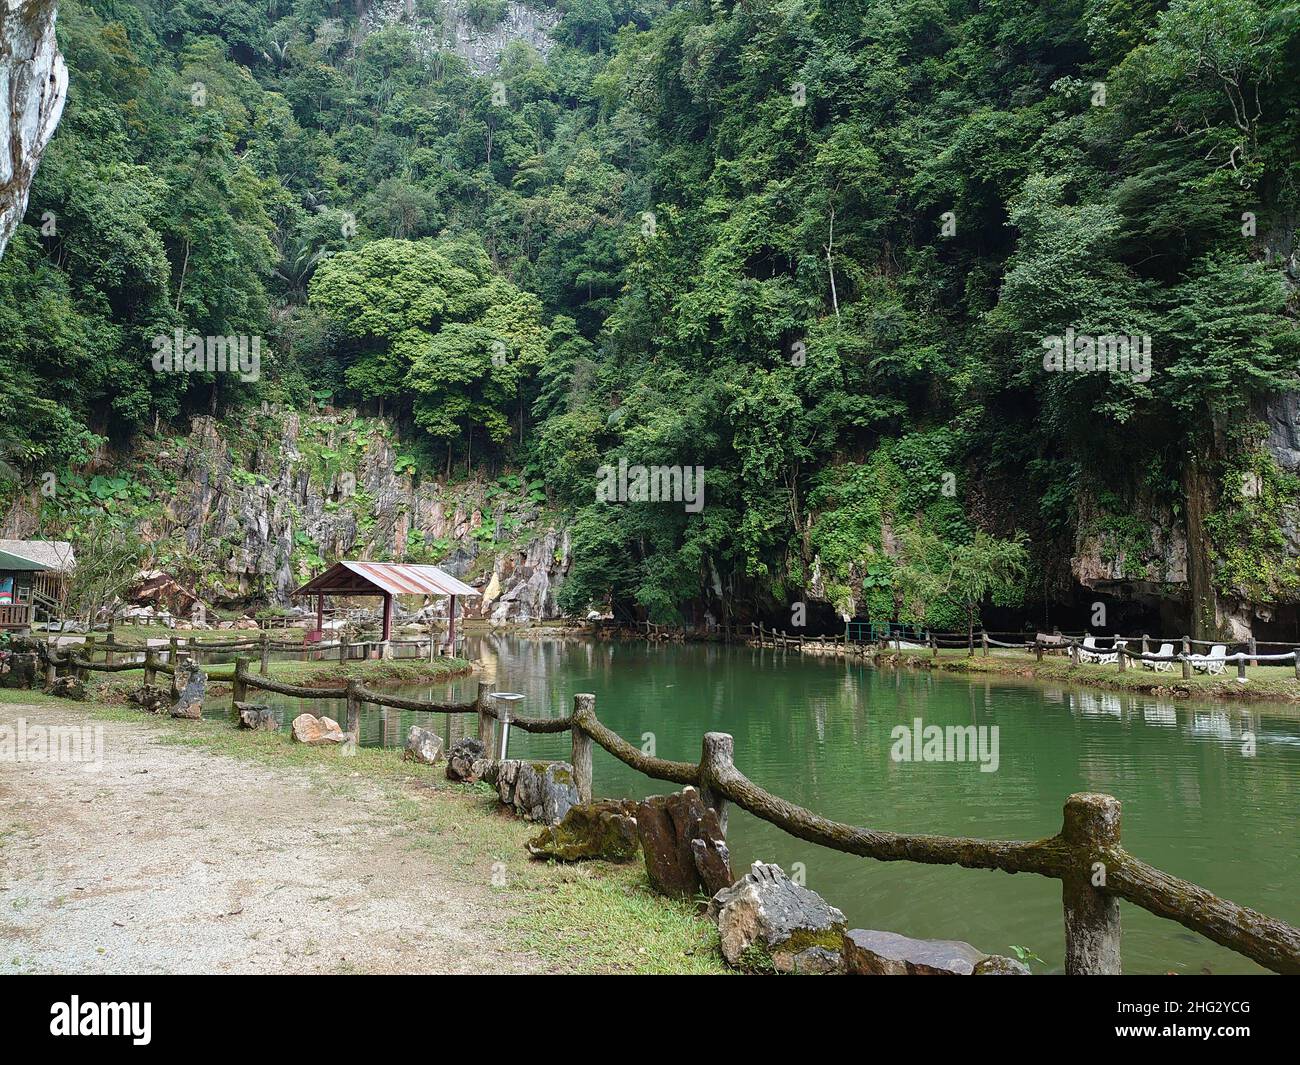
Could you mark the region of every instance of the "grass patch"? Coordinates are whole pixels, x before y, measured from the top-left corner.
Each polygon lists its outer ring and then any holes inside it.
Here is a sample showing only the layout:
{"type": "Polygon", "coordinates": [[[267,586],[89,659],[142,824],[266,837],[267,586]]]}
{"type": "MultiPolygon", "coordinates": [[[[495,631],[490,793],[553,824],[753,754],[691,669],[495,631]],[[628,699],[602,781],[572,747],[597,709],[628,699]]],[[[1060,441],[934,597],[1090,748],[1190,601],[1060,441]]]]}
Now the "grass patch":
{"type": "MultiPolygon", "coordinates": [[[[443,657],[431,662],[419,659],[332,661],[305,662],[273,659],[269,664],[268,678],[281,682],[321,688],[342,688],[350,678],[362,681],[366,686],[381,687],[420,683],[440,683],[472,672],[472,664],[463,659],[443,657]]],[[[111,673],[91,673],[91,684],[97,697],[109,700],[122,700],[143,683],[143,668],[111,673]]],[[[229,683],[227,676],[233,677],[234,664],[203,665],[212,684],[229,683]]],[[[166,674],[158,674],[158,683],[165,686],[171,678],[166,674]]],[[[257,665],[252,663],[249,671],[257,674],[257,665]]]]}

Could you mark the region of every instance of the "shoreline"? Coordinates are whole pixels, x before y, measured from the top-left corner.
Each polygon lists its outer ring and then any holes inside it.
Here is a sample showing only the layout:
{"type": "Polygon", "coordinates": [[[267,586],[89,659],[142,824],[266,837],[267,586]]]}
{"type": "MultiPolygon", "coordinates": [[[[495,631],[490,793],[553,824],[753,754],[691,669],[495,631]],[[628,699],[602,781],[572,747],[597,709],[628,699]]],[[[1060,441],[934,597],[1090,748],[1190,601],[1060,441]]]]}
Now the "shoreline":
{"type": "Polygon", "coordinates": [[[1139,692],[1176,699],[1203,698],[1243,702],[1266,701],[1300,703],[1300,682],[1292,676],[1276,676],[1291,672],[1290,668],[1249,667],[1247,684],[1239,682],[1233,670],[1217,676],[1197,675],[1185,680],[1179,675],[1131,668],[1121,673],[1115,667],[1090,664],[1071,665],[1066,658],[1037,661],[1034,655],[1002,652],[971,656],[966,654],[933,656],[928,652],[892,651],[879,650],[866,655],[876,668],[922,668],[969,676],[987,675],[1020,677],[1040,681],[1054,681],[1114,691],[1139,692]],[[1274,676],[1261,673],[1266,669],[1274,676]]]}

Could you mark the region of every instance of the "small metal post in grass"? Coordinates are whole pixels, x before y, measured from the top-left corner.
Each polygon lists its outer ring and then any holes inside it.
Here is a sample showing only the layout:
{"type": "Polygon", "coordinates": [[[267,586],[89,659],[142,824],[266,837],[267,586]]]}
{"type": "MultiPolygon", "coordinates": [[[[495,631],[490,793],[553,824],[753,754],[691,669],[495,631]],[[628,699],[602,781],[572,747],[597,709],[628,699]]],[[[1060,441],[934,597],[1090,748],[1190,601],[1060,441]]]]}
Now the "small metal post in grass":
{"type": "Polygon", "coordinates": [[[509,692],[494,692],[490,695],[497,708],[498,735],[497,759],[503,761],[507,758],[509,734],[512,709],[525,698],[524,694],[509,692]]]}

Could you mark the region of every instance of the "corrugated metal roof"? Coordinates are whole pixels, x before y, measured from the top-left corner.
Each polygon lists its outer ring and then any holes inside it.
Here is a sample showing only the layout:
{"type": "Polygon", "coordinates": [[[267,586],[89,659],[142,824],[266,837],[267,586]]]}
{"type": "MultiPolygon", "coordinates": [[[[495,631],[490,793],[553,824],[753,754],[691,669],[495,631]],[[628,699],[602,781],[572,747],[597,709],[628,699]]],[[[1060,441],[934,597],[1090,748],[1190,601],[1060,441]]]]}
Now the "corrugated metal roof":
{"type": "Polygon", "coordinates": [[[480,594],[477,590],[435,566],[424,564],[346,561],[338,563],[328,571],[299,588],[295,594],[306,592],[342,567],[381,589],[395,595],[443,595],[476,596],[480,594]]]}
{"type": "Polygon", "coordinates": [[[70,571],[75,565],[75,557],[71,543],[60,541],[26,540],[0,539],[0,551],[30,561],[43,569],[64,572],[70,571]]]}

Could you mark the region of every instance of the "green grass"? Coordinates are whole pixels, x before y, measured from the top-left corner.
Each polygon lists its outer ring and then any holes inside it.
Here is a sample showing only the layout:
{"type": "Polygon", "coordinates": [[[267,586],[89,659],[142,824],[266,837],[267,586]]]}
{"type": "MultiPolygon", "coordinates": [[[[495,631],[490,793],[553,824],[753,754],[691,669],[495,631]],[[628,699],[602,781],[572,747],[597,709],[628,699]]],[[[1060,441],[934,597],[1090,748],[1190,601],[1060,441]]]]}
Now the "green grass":
{"type": "Polygon", "coordinates": [[[1047,656],[1039,663],[1033,654],[998,650],[985,657],[979,651],[971,658],[964,649],[944,649],[936,659],[927,651],[882,652],[879,657],[887,660],[896,656],[900,661],[959,673],[1012,675],[1082,684],[1116,690],[1154,692],[1176,696],[1195,696],[1216,699],[1269,699],[1300,702],[1300,682],[1295,679],[1293,665],[1247,667],[1247,684],[1237,681],[1235,663],[1229,663],[1223,674],[1216,676],[1195,673],[1188,679],[1182,678],[1180,662],[1170,673],[1158,673],[1132,665],[1122,673],[1115,662],[1107,665],[1082,663],[1074,668],[1066,656],[1047,656]]]}
{"type": "MultiPolygon", "coordinates": [[[[419,659],[379,660],[355,660],[344,663],[328,660],[310,662],[271,660],[267,677],[281,682],[322,688],[343,687],[349,679],[356,679],[368,685],[378,687],[426,682],[437,683],[471,672],[471,664],[463,659],[443,657],[431,662],[419,659]]],[[[141,685],[143,678],[143,668],[111,673],[91,673],[91,684],[94,692],[103,699],[120,700],[141,685]]],[[[234,663],[203,665],[212,683],[228,683],[233,676],[234,663]]],[[[165,685],[169,679],[168,674],[158,674],[158,683],[165,685]]],[[[251,662],[250,671],[257,675],[257,663],[251,662]]]]}
{"type": "Polygon", "coordinates": [[[494,872],[501,882],[502,934],[511,950],[535,952],[553,971],[587,973],[723,973],[716,928],[687,903],[665,899],[650,890],[641,861],[624,865],[601,862],[566,865],[530,859],[524,845],[540,828],[506,814],[487,785],[467,786],[446,781],[443,769],[405,761],[400,750],[362,747],[349,756],[340,748],[314,747],[292,742],[286,733],[239,730],[217,719],[179,720],[142,714],[129,706],[71,702],[28,691],[0,689],[0,703],[59,705],[97,720],[127,722],[152,731],[160,742],[310,775],[313,787],[346,799],[378,785],[383,791],[384,813],[401,827],[411,850],[447,867],[452,876],[478,888],[494,872]]]}

